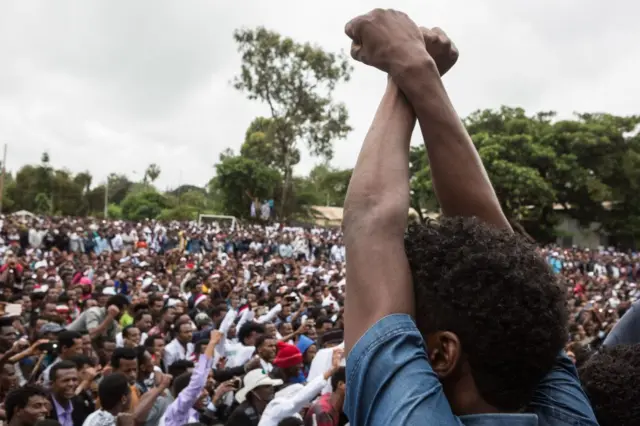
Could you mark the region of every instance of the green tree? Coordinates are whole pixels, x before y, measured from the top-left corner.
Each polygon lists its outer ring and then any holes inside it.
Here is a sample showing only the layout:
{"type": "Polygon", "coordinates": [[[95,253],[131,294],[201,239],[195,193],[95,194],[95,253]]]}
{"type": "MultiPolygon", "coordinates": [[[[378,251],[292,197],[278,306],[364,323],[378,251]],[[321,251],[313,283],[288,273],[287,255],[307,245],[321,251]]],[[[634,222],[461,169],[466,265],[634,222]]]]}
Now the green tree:
{"type": "Polygon", "coordinates": [[[423,145],[412,147],[409,154],[410,168],[410,205],[416,212],[420,221],[424,223],[427,218],[426,214],[438,211],[439,207],[435,194],[431,178],[431,174],[427,156],[423,145]]]}
{"type": "Polygon", "coordinates": [[[162,211],[158,217],[159,220],[167,221],[174,220],[184,221],[185,220],[193,220],[197,219],[198,210],[197,209],[187,205],[182,205],[167,209],[162,210],[162,211]]]}
{"type": "MultiPolygon", "coordinates": [[[[333,156],[332,140],[344,138],[351,129],[347,123],[348,115],[345,105],[333,101],[332,94],[338,82],[349,80],[351,69],[344,55],[325,52],[322,48],[307,43],[302,44],[263,27],[234,31],[234,37],[242,57],[241,73],[235,78],[235,87],[246,93],[249,99],[263,101],[270,109],[270,121],[267,127],[255,126],[258,130],[264,130],[264,140],[270,145],[274,164],[284,176],[280,203],[284,209],[293,176],[293,166],[300,160],[299,143],[304,142],[312,154],[329,159],[333,156]]],[[[254,141],[250,136],[249,145],[255,145],[254,141]]],[[[245,146],[245,152],[253,150],[245,146]]],[[[288,212],[282,211],[284,217],[288,212]]]]}
{"type": "Polygon", "coordinates": [[[548,143],[549,137],[553,132],[552,118],[554,113],[540,113],[532,117],[527,116],[523,109],[502,107],[499,111],[484,110],[473,113],[464,121],[489,175],[506,216],[514,228],[527,236],[523,222],[546,225],[535,233],[540,235],[551,233],[556,223],[553,208],[555,193],[553,183],[545,178],[545,171],[556,164],[557,158],[555,151],[548,143]]]}
{"type": "Polygon", "coordinates": [[[606,232],[620,238],[629,237],[640,238],[640,206],[637,200],[638,188],[640,184],[640,138],[637,132],[640,121],[640,116],[621,117],[608,114],[578,114],[576,120],[565,120],[554,124],[554,137],[550,141],[562,162],[555,168],[549,170],[546,177],[554,181],[557,193],[557,202],[561,204],[570,215],[585,225],[592,222],[599,223],[606,232]]]}
{"type": "Polygon", "coordinates": [[[161,173],[161,169],[160,168],[157,164],[153,163],[147,167],[147,168],[144,175],[143,181],[146,185],[149,181],[152,185],[161,173]]]}
{"type": "Polygon", "coordinates": [[[310,171],[308,179],[319,199],[319,204],[329,206],[343,206],[346,193],[352,173],[353,169],[339,169],[331,167],[327,162],[316,166],[310,171]]]}
{"type": "Polygon", "coordinates": [[[73,175],[68,171],[63,169],[53,170],[51,182],[50,198],[52,202],[52,213],[61,215],[78,216],[82,216],[88,214],[88,206],[83,195],[84,187],[73,179],[73,175]]]}
{"type": "Polygon", "coordinates": [[[121,204],[122,211],[122,215],[124,219],[137,221],[147,219],[155,219],[161,214],[164,209],[170,207],[167,198],[162,194],[150,188],[149,190],[128,194],[121,204]]]}
{"type": "Polygon", "coordinates": [[[38,213],[45,214],[49,213],[52,209],[52,203],[50,199],[46,194],[42,193],[38,193],[34,200],[34,206],[33,210],[38,213]]]}
{"type": "Polygon", "coordinates": [[[108,209],[107,211],[109,220],[110,219],[115,220],[122,219],[123,215],[122,212],[122,208],[118,205],[112,203],[108,205],[108,209]]]}
{"type": "Polygon", "coordinates": [[[262,200],[273,197],[273,193],[282,178],[279,172],[260,163],[242,156],[226,157],[216,164],[216,176],[210,184],[210,191],[217,194],[220,198],[226,214],[241,217],[249,217],[251,197],[256,197],[262,200]]]}
{"type": "Polygon", "coordinates": [[[92,176],[89,171],[86,171],[79,173],[73,178],[74,182],[82,187],[84,193],[88,193],[90,190],[91,185],[92,181],[92,176]]]}
{"type": "Polygon", "coordinates": [[[540,240],[554,240],[554,228],[558,221],[558,207],[562,208],[562,213],[574,218],[584,226],[598,222],[604,231],[616,235],[640,235],[640,228],[636,226],[640,213],[635,196],[640,179],[640,141],[635,131],[640,123],[639,117],[622,117],[605,114],[578,114],[575,119],[555,121],[554,112],[542,112],[528,116],[523,109],[503,107],[499,110],[477,111],[465,119],[465,123],[482,159],[507,216],[517,230],[526,230],[540,240]]]}

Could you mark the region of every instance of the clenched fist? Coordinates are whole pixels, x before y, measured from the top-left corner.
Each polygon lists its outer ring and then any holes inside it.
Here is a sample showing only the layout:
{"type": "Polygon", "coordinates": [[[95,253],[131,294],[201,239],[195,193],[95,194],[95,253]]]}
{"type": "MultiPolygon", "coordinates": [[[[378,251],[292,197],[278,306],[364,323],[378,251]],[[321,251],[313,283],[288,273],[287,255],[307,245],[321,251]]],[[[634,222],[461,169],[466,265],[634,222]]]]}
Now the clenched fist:
{"type": "Polygon", "coordinates": [[[456,46],[443,30],[437,27],[430,29],[423,27],[419,27],[422,32],[427,52],[435,62],[441,76],[442,76],[455,65],[459,57],[459,52],[456,46]]]}
{"type": "Polygon", "coordinates": [[[428,58],[428,54],[425,48],[425,40],[421,29],[404,13],[393,10],[376,9],[366,14],[359,16],[351,20],[345,27],[345,32],[352,39],[351,54],[353,58],[368,65],[378,68],[394,77],[403,71],[411,64],[418,60],[428,58]]]}

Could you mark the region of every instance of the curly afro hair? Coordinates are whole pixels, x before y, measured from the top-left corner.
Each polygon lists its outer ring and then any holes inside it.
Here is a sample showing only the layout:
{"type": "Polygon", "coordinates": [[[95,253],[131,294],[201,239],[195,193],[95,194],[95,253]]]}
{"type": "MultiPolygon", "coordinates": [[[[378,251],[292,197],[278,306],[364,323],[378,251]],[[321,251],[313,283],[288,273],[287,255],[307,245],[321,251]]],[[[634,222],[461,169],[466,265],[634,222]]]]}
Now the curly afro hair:
{"type": "Polygon", "coordinates": [[[550,370],[566,342],[568,313],[564,291],[545,261],[537,254],[535,247],[516,234],[492,227],[474,218],[443,218],[438,222],[410,226],[405,239],[405,247],[411,270],[416,298],[416,323],[424,336],[437,331],[448,331],[457,335],[471,368],[473,378],[480,393],[487,402],[502,410],[513,411],[523,408],[529,401],[537,384],[550,370]]]}
{"type": "Polygon", "coordinates": [[[580,369],[579,373],[583,388],[589,399],[598,421],[601,426],[628,426],[640,424],[640,407],[638,403],[640,396],[640,343],[631,345],[620,345],[612,347],[603,347],[591,356],[580,369]]]}

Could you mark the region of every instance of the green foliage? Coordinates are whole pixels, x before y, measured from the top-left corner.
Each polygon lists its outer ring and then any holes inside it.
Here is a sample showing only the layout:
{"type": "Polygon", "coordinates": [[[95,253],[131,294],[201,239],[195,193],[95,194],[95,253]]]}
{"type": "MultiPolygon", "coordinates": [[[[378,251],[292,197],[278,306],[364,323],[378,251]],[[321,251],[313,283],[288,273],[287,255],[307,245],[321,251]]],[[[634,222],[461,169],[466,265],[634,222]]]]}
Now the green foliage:
{"type": "Polygon", "coordinates": [[[122,208],[118,205],[114,204],[109,204],[107,210],[109,220],[110,219],[114,219],[118,220],[123,218],[122,208]]]}
{"type": "Polygon", "coordinates": [[[321,164],[312,169],[307,179],[318,199],[317,204],[329,206],[342,206],[351,177],[353,169],[338,169],[330,167],[328,164],[321,164]]]}
{"type": "Polygon", "coordinates": [[[275,189],[282,180],[281,176],[278,171],[268,167],[257,161],[240,156],[226,157],[216,165],[216,177],[210,184],[211,192],[218,194],[225,209],[225,213],[239,217],[249,217],[251,199],[256,197],[261,200],[273,198],[275,189]]]}
{"type": "MultiPolygon", "coordinates": [[[[503,107],[499,111],[489,110],[477,111],[466,118],[465,123],[509,220],[517,227],[521,225],[531,234],[542,240],[552,240],[555,236],[554,228],[562,213],[574,218],[584,226],[597,222],[604,231],[614,235],[640,235],[640,205],[635,195],[640,184],[640,138],[634,132],[640,122],[640,117],[619,117],[606,114],[578,114],[574,120],[553,121],[555,114],[549,111],[528,116],[523,109],[503,107]]],[[[434,206],[436,203],[424,148],[420,147],[411,150],[411,172],[412,206],[434,206]]]]}
{"type": "Polygon", "coordinates": [[[183,205],[181,206],[177,206],[170,209],[164,209],[157,218],[157,219],[166,221],[177,220],[181,221],[186,220],[196,220],[199,211],[197,208],[187,205],[183,205]]]}
{"type": "Polygon", "coordinates": [[[158,217],[164,209],[169,207],[169,203],[166,197],[162,194],[152,189],[148,190],[129,194],[122,203],[122,215],[124,219],[137,221],[139,220],[150,219],[158,217]]]}
{"type": "Polygon", "coordinates": [[[234,81],[236,88],[246,93],[249,99],[262,101],[268,105],[271,116],[267,119],[259,118],[249,127],[242,154],[247,158],[263,162],[267,166],[274,166],[283,174],[284,182],[282,186],[281,205],[286,206],[286,201],[291,184],[293,166],[300,160],[299,142],[305,143],[311,154],[329,159],[333,156],[333,140],[345,138],[351,128],[347,123],[348,115],[345,104],[333,102],[332,94],[338,82],[349,80],[351,68],[345,55],[330,53],[308,43],[302,44],[264,28],[236,30],[234,34],[242,60],[241,71],[234,81]]]}

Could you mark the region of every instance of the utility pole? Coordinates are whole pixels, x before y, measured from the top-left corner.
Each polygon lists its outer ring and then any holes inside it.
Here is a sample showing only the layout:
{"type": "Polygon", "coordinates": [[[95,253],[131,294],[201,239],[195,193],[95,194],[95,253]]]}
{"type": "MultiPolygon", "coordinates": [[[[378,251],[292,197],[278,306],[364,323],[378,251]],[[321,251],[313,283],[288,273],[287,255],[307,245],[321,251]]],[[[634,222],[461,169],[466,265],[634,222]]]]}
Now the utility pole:
{"type": "Polygon", "coordinates": [[[108,207],[109,187],[109,176],[107,176],[105,186],[104,206],[104,219],[107,219],[108,217],[108,207]]]}
{"type": "Polygon", "coordinates": [[[6,166],[7,148],[7,144],[4,144],[4,149],[2,163],[2,168],[0,176],[0,214],[2,211],[4,192],[4,187],[6,171],[6,166]]]}

